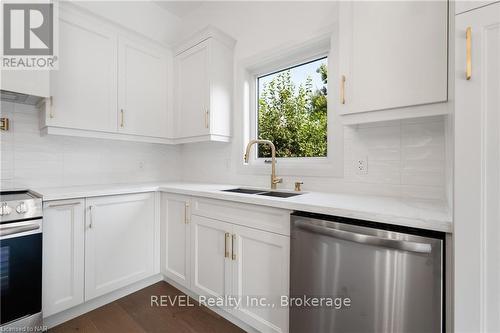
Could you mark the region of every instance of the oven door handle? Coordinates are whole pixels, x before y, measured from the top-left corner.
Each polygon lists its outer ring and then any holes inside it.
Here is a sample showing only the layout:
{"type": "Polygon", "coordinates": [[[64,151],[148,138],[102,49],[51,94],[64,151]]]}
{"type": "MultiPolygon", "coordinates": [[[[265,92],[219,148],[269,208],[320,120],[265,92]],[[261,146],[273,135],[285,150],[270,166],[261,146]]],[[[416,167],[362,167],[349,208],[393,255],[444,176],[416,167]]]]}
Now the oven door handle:
{"type": "Polygon", "coordinates": [[[308,223],[301,221],[297,221],[296,226],[304,230],[348,241],[370,245],[374,246],[385,247],[404,251],[428,254],[433,250],[431,244],[399,240],[385,238],[342,230],[308,223]]]}
{"type": "Polygon", "coordinates": [[[40,229],[40,224],[30,224],[26,225],[11,227],[5,227],[0,229],[0,236],[6,236],[21,233],[40,229]]]}

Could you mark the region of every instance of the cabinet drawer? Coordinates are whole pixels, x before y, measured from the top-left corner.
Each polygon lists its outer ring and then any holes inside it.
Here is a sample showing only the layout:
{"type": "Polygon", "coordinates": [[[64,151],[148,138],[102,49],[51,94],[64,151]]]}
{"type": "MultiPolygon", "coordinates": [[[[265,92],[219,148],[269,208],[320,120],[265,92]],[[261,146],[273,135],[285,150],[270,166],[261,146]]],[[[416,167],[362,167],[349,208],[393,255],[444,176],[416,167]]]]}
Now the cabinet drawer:
{"type": "Polygon", "coordinates": [[[263,230],[288,236],[290,235],[290,211],[286,210],[272,208],[246,204],[237,203],[220,200],[194,198],[192,206],[192,214],[211,218],[257,229],[263,230]]]}

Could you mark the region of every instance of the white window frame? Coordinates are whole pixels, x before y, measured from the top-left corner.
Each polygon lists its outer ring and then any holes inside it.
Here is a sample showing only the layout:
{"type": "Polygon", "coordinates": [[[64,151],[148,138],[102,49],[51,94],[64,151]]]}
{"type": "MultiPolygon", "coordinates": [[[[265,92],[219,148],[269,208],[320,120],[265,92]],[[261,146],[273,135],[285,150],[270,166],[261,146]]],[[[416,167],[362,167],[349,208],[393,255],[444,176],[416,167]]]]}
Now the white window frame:
{"type": "MultiPolygon", "coordinates": [[[[318,176],[343,177],[343,128],[338,112],[338,89],[338,84],[335,79],[338,75],[338,51],[330,46],[336,39],[336,34],[329,34],[310,39],[306,42],[286,48],[282,48],[277,52],[252,58],[260,60],[249,61],[249,65],[245,66],[246,85],[248,89],[246,102],[248,110],[243,129],[243,150],[250,140],[257,137],[257,118],[258,112],[257,79],[262,76],[325,57],[328,57],[328,82],[327,87],[328,91],[327,138],[327,157],[299,157],[277,158],[277,174],[285,176],[318,176]]],[[[257,158],[257,149],[253,146],[248,164],[243,162],[242,173],[263,174],[268,174],[270,166],[263,158],[257,158]]]]}

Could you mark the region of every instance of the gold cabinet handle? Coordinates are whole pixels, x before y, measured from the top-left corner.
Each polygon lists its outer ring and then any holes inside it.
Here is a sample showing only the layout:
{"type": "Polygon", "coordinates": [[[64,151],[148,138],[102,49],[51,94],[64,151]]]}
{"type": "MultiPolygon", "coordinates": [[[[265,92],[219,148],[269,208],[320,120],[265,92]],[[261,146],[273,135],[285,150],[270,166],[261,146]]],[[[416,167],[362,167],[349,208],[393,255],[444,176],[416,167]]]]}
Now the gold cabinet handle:
{"type": "Polygon", "coordinates": [[[53,109],[53,96],[50,96],[49,99],[49,118],[54,118],[53,109]]]}
{"type": "Polygon", "coordinates": [[[224,247],[224,256],[225,258],[229,258],[228,242],[230,237],[230,235],[227,231],[225,234],[224,247]]]}
{"type": "Polygon", "coordinates": [[[189,204],[187,201],[185,204],[185,224],[188,224],[189,222],[189,204]]]}
{"type": "Polygon", "coordinates": [[[210,116],[209,109],[206,109],[205,114],[205,128],[209,129],[207,128],[209,128],[210,116]]]}
{"type": "Polygon", "coordinates": [[[122,109],[120,109],[121,116],[120,127],[123,128],[124,126],[124,110],[122,109]]]}
{"type": "Polygon", "coordinates": [[[232,257],[231,255],[232,260],[236,260],[236,254],[234,250],[234,245],[236,241],[236,236],[237,235],[233,234],[232,235],[231,249],[232,257]]]}
{"type": "Polygon", "coordinates": [[[93,227],[93,221],[94,217],[93,216],[93,211],[94,207],[95,206],[91,205],[89,207],[89,229],[92,229],[93,227]]]}
{"type": "Polygon", "coordinates": [[[340,89],[340,98],[341,104],[345,104],[345,86],[346,76],[344,75],[341,76],[340,89]]]}
{"type": "Polygon", "coordinates": [[[471,49],[472,47],[471,42],[472,44],[471,37],[472,31],[471,27],[467,27],[466,32],[466,80],[470,80],[472,76],[472,68],[471,49]]]}

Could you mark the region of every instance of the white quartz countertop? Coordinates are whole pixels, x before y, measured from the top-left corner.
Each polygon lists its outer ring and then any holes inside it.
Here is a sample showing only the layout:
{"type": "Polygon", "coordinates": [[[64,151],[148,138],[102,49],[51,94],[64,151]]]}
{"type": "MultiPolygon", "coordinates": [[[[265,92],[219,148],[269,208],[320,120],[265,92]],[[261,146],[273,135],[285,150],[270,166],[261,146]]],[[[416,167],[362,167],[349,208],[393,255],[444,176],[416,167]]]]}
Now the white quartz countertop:
{"type": "Polygon", "coordinates": [[[308,192],[298,196],[287,198],[269,197],[265,196],[224,192],[220,190],[240,187],[236,185],[204,184],[197,183],[144,183],[140,184],[98,185],[34,189],[37,192],[43,195],[45,201],[112,195],[158,191],[244,203],[253,204],[284,209],[339,216],[397,225],[426,229],[451,233],[453,229],[452,219],[446,202],[439,200],[430,200],[336,193],[308,192]]]}

